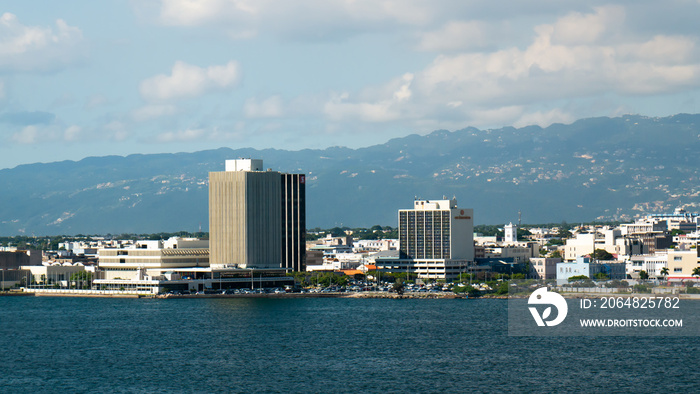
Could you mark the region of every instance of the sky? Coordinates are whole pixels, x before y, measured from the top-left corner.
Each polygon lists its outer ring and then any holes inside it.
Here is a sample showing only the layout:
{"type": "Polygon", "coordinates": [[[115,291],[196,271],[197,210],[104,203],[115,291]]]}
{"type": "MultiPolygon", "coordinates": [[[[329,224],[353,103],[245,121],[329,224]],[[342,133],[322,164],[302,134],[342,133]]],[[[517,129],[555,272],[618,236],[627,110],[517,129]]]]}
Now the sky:
{"type": "Polygon", "coordinates": [[[582,118],[631,114],[658,116],[700,112],[699,0],[572,1],[568,0],[499,1],[439,0],[64,0],[60,1],[4,0],[0,10],[0,169],[29,163],[77,160],[90,156],[195,151],[222,147],[295,150],[333,146],[366,147],[411,134],[426,134],[438,129],[456,130],[472,126],[482,129],[572,122],[582,118]]]}

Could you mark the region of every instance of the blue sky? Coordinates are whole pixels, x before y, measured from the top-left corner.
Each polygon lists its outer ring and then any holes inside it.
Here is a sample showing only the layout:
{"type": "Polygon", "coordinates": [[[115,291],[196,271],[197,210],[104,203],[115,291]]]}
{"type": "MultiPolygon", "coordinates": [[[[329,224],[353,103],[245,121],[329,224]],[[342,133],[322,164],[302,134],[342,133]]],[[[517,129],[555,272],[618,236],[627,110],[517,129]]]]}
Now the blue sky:
{"type": "Polygon", "coordinates": [[[413,133],[424,134],[437,129],[487,128],[565,123],[592,116],[617,116],[630,113],[654,116],[700,112],[699,1],[581,1],[351,0],[207,0],[59,1],[6,0],[0,11],[0,169],[27,163],[78,160],[88,156],[190,151],[222,147],[298,149],[334,146],[364,147],[413,133]]]}

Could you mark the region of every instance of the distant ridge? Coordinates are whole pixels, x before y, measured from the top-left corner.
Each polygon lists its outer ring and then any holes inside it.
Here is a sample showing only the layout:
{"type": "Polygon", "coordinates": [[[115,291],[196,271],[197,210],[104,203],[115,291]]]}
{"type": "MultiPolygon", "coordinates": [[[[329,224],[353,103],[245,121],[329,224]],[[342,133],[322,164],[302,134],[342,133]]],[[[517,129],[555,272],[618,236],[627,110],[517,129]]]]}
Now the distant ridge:
{"type": "Polygon", "coordinates": [[[525,223],[604,220],[624,220],[648,212],[668,212],[681,205],[694,212],[700,211],[700,156],[700,115],[681,114],[662,118],[632,115],[614,118],[593,118],[580,120],[570,125],[555,124],[545,128],[535,126],[489,130],[469,128],[452,132],[439,130],[424,136],[414,135],[390,140],[384,144],[358,149],[335,147],[319,150],[286,151],[225,148],[189,153],[91,157],[76,161],[21,165],[11,169],[0,170],[0,234],[115,234],[126,232],[194,231],[208,228],[207,172],[223,170],[225,159],[242,157],[263,158],[265,167],[286,172],[307,173],[307,226],[312,227],[396,225],[398,209],[411,206],[414,195],[421,198],[457,197],[459,206],[474,208],[476,224],[516,221],[520,209],[525,223]]]}

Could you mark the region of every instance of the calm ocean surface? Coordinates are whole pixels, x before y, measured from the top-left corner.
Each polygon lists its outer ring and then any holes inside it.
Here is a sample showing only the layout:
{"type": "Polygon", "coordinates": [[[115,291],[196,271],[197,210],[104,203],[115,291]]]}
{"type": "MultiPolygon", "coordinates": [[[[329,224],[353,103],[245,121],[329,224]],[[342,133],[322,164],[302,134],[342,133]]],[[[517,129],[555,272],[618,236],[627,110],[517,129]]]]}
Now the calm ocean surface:
{"type": "Polygon", "coordinates": [[[553,338],[507,337],[507,300],[495,300],[289,299],[182,299],[178,300],[27,297],[0,297],[0,392],[272,392],[349,393],[438,392],[442,393],[507,391],[700,392],[697,338],[651,337],[565,337],[553,338]]]}

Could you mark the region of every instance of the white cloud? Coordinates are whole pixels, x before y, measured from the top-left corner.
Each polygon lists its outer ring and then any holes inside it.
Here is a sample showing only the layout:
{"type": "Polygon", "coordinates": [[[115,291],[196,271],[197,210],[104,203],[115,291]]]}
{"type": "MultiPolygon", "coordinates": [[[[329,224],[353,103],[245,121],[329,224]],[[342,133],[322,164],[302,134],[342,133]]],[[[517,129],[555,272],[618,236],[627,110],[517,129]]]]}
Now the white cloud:
{"type": "Polygon", "coordinates": [[[106,104],[108,104],[109,101],[107,97],[103,95],[99,94],[95,94],[95,95],[90,96],[85,104],[85,108],[91,110],[102,106],[106,104]]]}
{"type": "MultiPolygon", "coordinates": [[[[585,96],[590,94],[614,91],[628,93],[662,94],[676,89],[681,84],[697,86],[698,64],[687,60],[698,55],[693,39],[686,37],[655,37],[648,41],[628,41],[618,44],[563,45],[552,43],[557,30],[556,26],[571,18],[566,16],[552,25],[541,25],[536,28],[536,37],[526,49],[510,48],[488,53],[468,53],[451,56],[439,55],[428,68],[416,74],[416,90],[423,94],[444,97],[448,102],[461,101],[477,103],[524,104],[528,102],[585,96]],[[670,58],[675,60],[668,65],[670,58]]],[[[585,16],[576,15],[580,20],[588,20],[585,16]]],[[[591,36],[584,41],[592,41],[591,36]]]]}
{"type": "Polygon", "coordinates": [[[104,138],[115,141],[120,142],[127,140],[130,135],[130,133],[125,124],[119,121],[112,121],[104,126],[104,138]]]}
{"type": "Polygon", "coordinates": [[[275,118],[283,115],[283,104],[280,96],[273,96],[261,101],[254,98],[247,99],[244,106],[244,114],[250,118],[275,118]]]}
{"type": "Polygon", "coordinates": [[[558,44],[574,45],[583,44],[590,44],[598,42],[608,33],[609,34],[623,26],[626,17],[624,8],[621,6],[605,6],[595,8],[595,13],[584,14],[576,12],[567,15],[559,19],[552,27],[552,33],[553,41],[558,44]]]}
{"type": "Polygon", "coordinates": [[[343,16],[350,20],[368,20],[383,21],[392,20],[408,24],[423,24],[433,16],[434,12],[430,2],[418,0],[345,0],[339,1],[313,0],[300,0],[293,2],[269,0],[161,0],[160,15],[161,22],[172,25],[194,26],[233,20],[250,19],[263,22],[269,22],[274,19],[293,16],[296,24],[301,25],[306,24],[310,21],[319,21],[323,19],[333,19],[343,16]]]}
{"type": "Polygon", "coordinates": [[[82,128],[78,126],[74,125],[73,125],[69,127],[64,131],[64,135],[63,137],[65,141],[75,141],[79,140],[81,136],[82,128]]]}
{"type": "Polygon", "coordinates": [[[547,127],[554,123],[558,123],[569,124],[576,120],[575,117],[570,114],[564,112],[560,109],[556,108],[548,111],[535,111],[537,112],[523,114],[518,120],[513,123],[513,127],[523,127],[531,125],[537,125],[543,127],[547,127]]]}
{"type": "Polygon", "coordinates": [[[336,95],[324,104],[324,112],[333,121],[358,119],[368,122],[385,122],[399,119],[403,116],[410,116],[407,112],[402,109],[402,103],[409,103],[412,96],[411,85],[415,75],[407,73],[391,82],[387,86],[360,94],[360,98],[369,96],[379,93],[379,97],[371,102],[361,100],[352,100],[348,93],[336,95]]]}
{"type": "Polygon", "coordinates": [[[522,115],[525,109],[520,105],[512,105],[510,106],[496,107],[472,108],[466,113],[470,120],[470,124],[481,125],[495,125],[504,126],[512,124],[512,119],[516,119],[522,115]]]}
{"type": "MultiPolygon", "coordinates": [[[[700,86],[700,54],[695,45],[696,37],[659,35],[639,36],[626,32],[626,9],[613,6],[596,8],[590,13],[570,13],[550,23],[535,25],[530,43],[522,47],[513,46],[490,51],[438,55],[425,69],[376,86],[332,96],[324,106],[324,112],[330,121],[399,122],[412,125],[461,122],[477,126],[537,124],[543,126],[556,122],[568,123],[580,115],[559,109],[563,102],[606,94],[619,95],[660,95],[700,86]]],[[[451,50],[468,43],[439,45],[442,40],[472,26],[451,22],[443,28],[423,37],[422,49],[451,50]]]]}
{"type": "Polygon", "coordinates": [[[399,119],[400,114],[396,109],[392,107],[392,102],[387,100],[372,103],[366,102],[348,102],[344,100],[349,96],[343,94],[330,101],[326,104],[324,109],[327,116],[333,121],[355,119],[367,122],[384,122],[399,119]]]}
{"type": "Polygon", "coordinates": [[[160,15],[161,19],[164,23],[174,25],[191,26],[203,24],[227,18],[234,17],[239,14],[247,15],[251,16],[256,14],[255,2],[232,0],[162,0],[160,15]]]}
{"type": "Polygon", "coordinates": [[[445,51],[464,50],[483,47],[490,41],[489,36],[496,34],[486,23],[479,21],[450,21],[439,29],[422,34],[419,41],[418,46],[418,50],[443,52],[445,51]]]}
{"type": "Polygon", "coordinates": [[[668,64],[666,65],[682,64],[690,61],[695,51],[695,43],[696,39],[690,37],[678,36],[656,35],[650,40],[640,44],[636,43],[621,45],[619,51],[622,56],[628,56],[630,60],[649,61],[658,64],[668,64]]]}
{"type": "Polygon", "coordinates": [[[132,117],[136,122],[141,122],[165,116],[169,116],[176,113],[176,108],[174,105],[164,104],[152,104],[137,109],[132,112],[132,117]]]}
{"type": "Polygon", "coordinates": [[[401,102],[410,99],[412,93],[410,89],[411,83],[414,79],[414,75],[410,73],[407,73],[402,76],[402,83],[398,89],[394,92],[393,96],[396,101],[401,102]]]}
{"type": "Polygon", "coordinates": [[[74,124],[67,126],[58,123],[46,125],[29,125],[23,127],[10,136],[9,140],[17,144],[26,145],[40,145],[49,146],[69,142],[81,143],[85,142],[122,141],[126,140],[130,135],[127,131],[125,125],[119,122],[112,122],[104,126],[100,129],[95,129],[74,124]]]}
{"type": "Polygon", "coordinates": [[[240,77],[239,64],[232,60],[225,65],[203,68],[185,63],[177,60],[172,69],[171,75],[160,74],[145,80],[140,84],[140,92],[143,98],[148,101],[164,101],[177,99],[197,97],[212,91],[220,91],[232,89],[237,83],[240,77]]]}
{"type": "Polygon", "coordinates": [[[282,1],[274,0],[160,0],[157,19],[165,25],[189,27],[204,26],[215,26],[227,32],[230,37],[243,38],[256,37],[260,31],[272,32],[285,39],[333,39],[354,34],[363,34],[369,31],[388,30],[396,26],[425,26],[435,19],[436,9],[445,12],[444,7],[436,7],[430,2],[422,0],[343,0],[339,1],[313,0],[282,1]]]}
{"type": "Polygon", "coordinates": [[[21,130],[13,135],[11,138],[12,141],[21,144],[33,144],[39,142],[39,132],[37,126],[26,126],[21,130]]]}
{"type": "Polygon", "coordinates": [[[83,37],[80,29],[68,25],[65,21],[58,19],[55,27],[44,27],[26,26],[20,23],[16,15],[7,12],[0,16],[0,69],[27,71],[55,69],[59,65],[72,62],[79,55],[77,51],[83,37]]]}
{"type": "Polygon", "coordinates": [[[166,143],[171,142],[181,142],[196,141],[200,140],[204,137],[205,131],[204,129],[188,129],[174,132],[172,131],[166,132],[159,134],[156,138],[158,142],[166,143]]]}
{"type": "MultiPolygon", "coordinates": [[[[244,139],[251,131],[250,126],[242,122],[237,122],[224,128],[217,127],[209,128],[188,128],[183,130],[173,131],[169,131],[158,134],[155,139],[156,142],[161,143],[204,142],[208,142],[239,141],[244,139]]],[[[269,126],[264,126],[253,131],[256,133],[268,131],[269,126]]]]}

